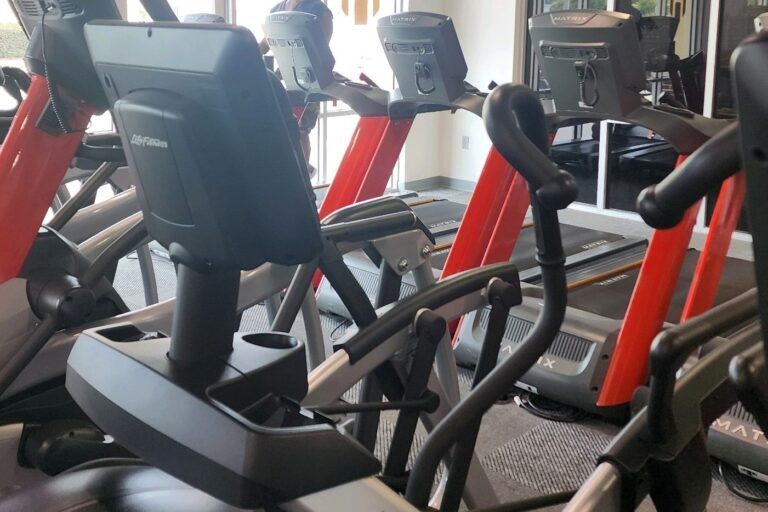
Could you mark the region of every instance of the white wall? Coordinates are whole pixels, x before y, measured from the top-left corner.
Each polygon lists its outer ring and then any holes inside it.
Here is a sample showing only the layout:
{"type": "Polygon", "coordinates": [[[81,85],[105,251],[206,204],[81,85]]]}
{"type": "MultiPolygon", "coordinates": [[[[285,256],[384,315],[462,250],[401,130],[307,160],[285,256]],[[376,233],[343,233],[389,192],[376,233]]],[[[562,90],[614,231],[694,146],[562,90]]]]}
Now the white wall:
{"type": "MultiPolygon", "coordinates": [[[[452,17],[462,46],[469,69],[467,81],[484,91],[492,80],[502,83],[521,78],[524,46],[518,42],[525,34],[524,0],[411,0],[409,9],[443,13],[452,17]]],[[[405,150],[405,181],[410,182],[434,176],[443,176],[468,181],[476,181],[489,150],[490,144],[481,119],[469,113],[461,111],[453,115],[445,112],[418,116],[405,150]],[[469,137],[469,149],[462,149],[462,137],[469,137]]]]}

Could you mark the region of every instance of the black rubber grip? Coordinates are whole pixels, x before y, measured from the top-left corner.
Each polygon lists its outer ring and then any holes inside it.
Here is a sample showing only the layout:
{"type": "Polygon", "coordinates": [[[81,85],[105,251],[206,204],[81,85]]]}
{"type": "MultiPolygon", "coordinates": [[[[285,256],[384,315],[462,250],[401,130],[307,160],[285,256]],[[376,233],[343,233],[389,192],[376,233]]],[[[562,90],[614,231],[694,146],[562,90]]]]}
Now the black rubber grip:
{"type": "Polygon", "coordinates": [[[758,300],[757,289],[752,289],[694,318],[661,332],[654,341],[650,354],[650,397],[648,405],[648,428],[655,441],[665,442],[673,436],[676,430],[673,407],[674,389],[676,381],[676,374],[694,349],[700,347],[714,337],[737,327],[758,314],[758,300]]]}
{"type": "Polygon", "coordinates": [[[351,364],[355,364],[365,356],[396,333],[410,324],[420,309],[437,309],[441,306],[486,287],[490,280],[497,277],[514,286],[519,290],[518,272],[515,266],[509,263],[500,263],[466,271],[441,281],[437,284],[426,289],[401,301],[377,321],[366,327],[341,346],[348,353],[351,364]]]}
{"type": "Polygon", "coordinates": [[[124,163],[126,159],[124,151],[122,147],[117,147],[95,146],[81,143],[76,153],[77,157],[95,161],[98,162],[109,162],[124,163]]]}
{"type": "Polygon", "coordinates": [[[545,114],[537,93],[522,85],[505,84],[495,88],[486,99],[483,109],[483,116],[487,130],[492,142],[501,155],[526,179],[532,192],[535,192],[542,204],[549,209],[563,209],[575,200],[578,192],[575,181],[570,174],[559,169],[548,157],[549,145],[545,114]]]}
{"type": "Polygon", "coordinates": [[[647,188],[638,196],[637,209],[644,221],[653,228],[666,229],[676,226],[683,218],[687,209],[719,186],[724,181],[740,170],[741,166],[739,143],[738,125],[734,123],[729,125],[688,157],[682,165],[658,184],[647,188]]]}

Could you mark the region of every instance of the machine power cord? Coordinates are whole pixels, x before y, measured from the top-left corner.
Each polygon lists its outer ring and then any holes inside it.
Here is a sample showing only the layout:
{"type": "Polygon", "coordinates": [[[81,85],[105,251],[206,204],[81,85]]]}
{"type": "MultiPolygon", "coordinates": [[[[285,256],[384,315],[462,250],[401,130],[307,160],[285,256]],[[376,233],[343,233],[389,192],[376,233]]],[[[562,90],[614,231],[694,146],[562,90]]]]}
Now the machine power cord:
{"type": "Polygon", "coordinates": [[[50,100],[50,104],[59,126],[63,134],[70,134],[71,130],[66,120],[62,115],[59,105],[59,100],[58,89],[50,72],[46,52],[46,26],[45,22],[46,14],[56,7],[48,2],[41,2],[42,11],[40,28],[41,32],[41,50],[45,77],[50,100]]]}
{"type": "Polygon", "coordinates": [[[592,67],[591,61],[586,61],[584,64],[584,77],[579,81],[580,99],[581,102],[588,107],[594,107],[598,102],[600,98],[598,87],[598,78],[593,66],[592,67]],[[592,76],[594,83],[591,100],[587,100],[586,83],[590,75],[592,76]]]}
{"type": "Polygon", "coordinates": [[[334,342],[341,338],[346,330],[348,328],[354,324],[350,321],[345,319],[345,321],[336,326],[331,332],[329,336],[331,342],[334,342]],[[337,332],[344,327],[344,332],[338,336],[336,336],[337,332]]]}
{"type": "Polygon", "coordinates": [[[566,405],[558,403],[528,392],[523,391],[513,397],[513,401],[517,406],[535,416],[546,420],[564,423],[572,423],[580,421],[586,418],[588,414],[582,410],[566,405]]]}
{"type": "Polygon", "coordinates": [[[739,488],[732,478],[728,476],[724,467],[727,466],[736,473],[736,469],[719,460],[717,462],[717,469],[720,479],[729,491],[736,496],[746,501],[754,503],[768,503],[768,494],[760,496],[747,492],[739,488]]]}

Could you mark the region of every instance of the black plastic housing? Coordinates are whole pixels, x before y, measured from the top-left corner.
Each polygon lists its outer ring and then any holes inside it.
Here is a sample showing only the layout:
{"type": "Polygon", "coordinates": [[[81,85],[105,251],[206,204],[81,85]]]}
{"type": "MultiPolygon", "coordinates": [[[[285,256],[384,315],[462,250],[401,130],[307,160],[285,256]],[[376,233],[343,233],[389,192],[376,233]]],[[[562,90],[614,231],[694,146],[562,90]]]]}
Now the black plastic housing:
{"type": "Polygon", "coordinates": [[[446,15],[422,12],[407,12],[381,18],[378,22],[377,29],[381,42],[390,65],[398,77],[410,77],[410,80],[399,80],[399,90],[402,96],[408,98],[423,98],[425,102],[445,104],[450,105],[466,92],[464,83],[468,70],[455,30],[452,19],[446,15]]]}
{"type": "Polygon", "coordinates": [[[588,110],[596,114],[607,114],[616,117],[627,115],[641,106],[641,98],[638,93],[645,88],[646,80],[636,24],[630,15],[615,12],[582,10],[584,11],[561,11],[533,16],[529,21],[530,36],[544,74],[551,88],[558,114],[581,113],[588,110]],[[578,62],[589,63],[595,75],[584,77],[586,94],[597,99],[593,106],[585,106],[580,95],[580,80],[576,67],[578,62]]]}
{"type": "Polygon", "coordinates": [[[326,418],[302,409],[295,403],[305,395],[307,384],[304,345],[289,335],[278,333],[237,335],[230,355],[194,368],[176,366],[167,356],[171,341],[167,338],[133,342],[143,334],[128,324],[105,329],[86,331],[78,340],[68,361],[67,389],[90,418],[129,450],[149,463],[218,498],[236,506],[249,509],[282,502],[377,473],[380,467],[378,461],[352,438],[339,431],[326,418]]]}
{"type": "Polygon", "coordinates": [[[345,103],[362,117],[388,116],[389,92],[368,84],[352,82],[345,79],[338,79],[333,72],[335,61],[328,42],[317,16],[307,13],[293,11],[275,13],[268,16],[263,27],[266,39],[271,49],[293,103],[297,106],[303,106],[309,102],[339,100],[345,103]]]}
{"type": "Polygon", "coordinates": [[[252,32],[234,26],[167,23],[131,25],[123,22],[96,22],[85,27],[86,37],[98,75],[114,111],[128,161],[141,183],[138,193],[150,235],[169,248],[172,258],[201,272],[250,269],[268,261],[281,264],[295,264],[310,261],[320,252],[319,224],[303,167],[290,139],[285,112],[281,111],[276,94],[285,94],[268,75],[252,32]]]}
{"type": "Polygon", "coordinates": [[[122,19],[113,0],[45,0],[51,7],[48,12],[44,12],[39,1],[21,0],[11,0],[20,20],[30,39],[25,58],[29,70],[41,76],[46,76],[46,61],[48,70],[57,85],[61,86],[77,99],[84,101],[99,111],[108,109],[106,98],[96,76],[83,35],[83,27],[87,22],[97,19],[122,19]],[[40,21],[45,21],[45,47],[43,51],[43,37],[40,21]]]}
{"type": "Polygon", "coordinates": [[[268,16],[263,27],[266,39],[280,67],[283,79],[288,89],[309,91],[315,88],[322,89],[334,82],[333,70],[335,65],[335,60],[316,16],[305,12],[275,12],[268,16]]]}

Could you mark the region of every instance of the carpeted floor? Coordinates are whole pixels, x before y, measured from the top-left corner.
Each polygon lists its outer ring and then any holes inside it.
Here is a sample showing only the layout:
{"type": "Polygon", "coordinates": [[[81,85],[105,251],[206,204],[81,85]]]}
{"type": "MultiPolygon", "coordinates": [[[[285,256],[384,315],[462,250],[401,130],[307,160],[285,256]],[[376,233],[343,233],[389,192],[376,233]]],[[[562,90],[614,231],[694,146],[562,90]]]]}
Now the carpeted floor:
{"type": "MultiPolygon", "coordinates": [[[[619,428],[589,416],[576,423],[563,423],[547,421],[531,415],[517,406],[513,401],[494,406],[484,418],[477,447],[478,453],[502,502],[573,489],[588,477],[601,450],[608,444],[619,428]]],[[[120,261],[115,282],[117,289],[131,308],[138,308],[145,304],[138,263],[133,256],[120,261]]],[[[765,506],[751,503],[735,496],[723,484],[717,471],[713,471],[714,478],[708,511],[742,511],[747,512],[765,510],[765,506]]],[[[155,255],[154,260],[160,298],[164,299],[173,295],[176,281],[173,266],[167,259],[155,255]]],[[[266,330],[268,326],[265,306],[259,305],[249,309],[243,316],[240,330],[249,331],[266,330]]],[[[768,486],[726,470],[726,477],[741,489],[760,496],[768,496],[768,486]]],[[[323,316],[323,328],[327,336],[335,338],[343,334],[347,324],[338,317],[323,316]]],[[[428,195],[466,201],[469,194],[448,189],[432,190],[428,195]]],[[[394,426],[393,415],[385,415],[380,429],[382,440],[391,437],[394,426]]],[[[460,373],[463,392],[468,392],[472,374],[463,368],[460,373]]],[[[291,332],[301,337],[303,333],[303,323],[299,317],[291,332]]],[[[420,431],[414,443],[414,454],[423,442],[426,434],[420,431]]],[[[385,457],[386,441],[377,445],[376,454],[385,457]]],[[[655,510],[650,502],[642,503],[641,510],[655,510]]],[[[547,510],[559,510],[563,507],[553,507],[547,510]]],[[[351,390],[349,398],[353,398],[355,390],[351,390]]]]}

